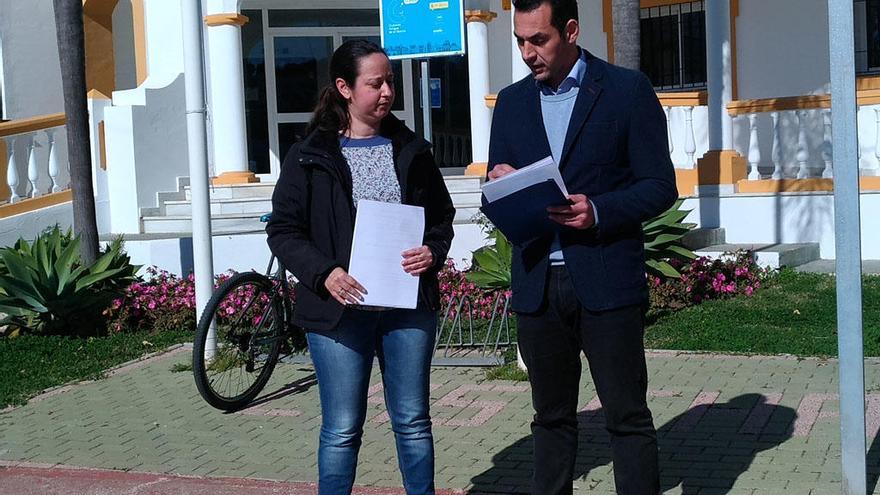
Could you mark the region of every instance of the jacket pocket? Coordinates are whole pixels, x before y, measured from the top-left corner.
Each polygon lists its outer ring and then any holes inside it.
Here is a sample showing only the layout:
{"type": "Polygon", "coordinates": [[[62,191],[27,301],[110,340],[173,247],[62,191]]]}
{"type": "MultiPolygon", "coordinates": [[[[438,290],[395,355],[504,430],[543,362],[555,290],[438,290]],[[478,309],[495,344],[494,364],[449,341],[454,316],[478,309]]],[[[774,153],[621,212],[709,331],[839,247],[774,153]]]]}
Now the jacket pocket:
{"type": "Polygon", "coordinates": [[[606,122],[586,122],[580,134],[576,150],[577,154],[577,160],[586,163],[605,165],[613,164],[616,161],[618,140],[617,131],[617,121],[608,121],[606,122]]]}

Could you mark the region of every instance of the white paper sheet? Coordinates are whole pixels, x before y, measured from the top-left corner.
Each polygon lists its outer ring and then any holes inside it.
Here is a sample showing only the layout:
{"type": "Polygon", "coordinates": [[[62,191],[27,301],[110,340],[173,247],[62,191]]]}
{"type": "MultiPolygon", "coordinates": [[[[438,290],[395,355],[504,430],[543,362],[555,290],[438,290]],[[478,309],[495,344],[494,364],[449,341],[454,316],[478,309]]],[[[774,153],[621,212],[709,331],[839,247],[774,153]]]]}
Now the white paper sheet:
{"type": "Polygon", "coordinates": [[[541,160],[496,179],[486,182],[482,187],[482,192],[488,202],[492,202],[537,183],[543,182],[549,179],[555,180],[563,194],[569,196],[557,165],[551,155],[541,160]]]}
{"type": "Polygon", "coordinates": [[[424,210],[420,207],[367,200],[358,201],[349,272],[367,291],[362,305],[413,309],[417,306],[419,282],[419,277],[406,273],[402,266],[402,251],[422,246],[425,226],[424,210]]]}

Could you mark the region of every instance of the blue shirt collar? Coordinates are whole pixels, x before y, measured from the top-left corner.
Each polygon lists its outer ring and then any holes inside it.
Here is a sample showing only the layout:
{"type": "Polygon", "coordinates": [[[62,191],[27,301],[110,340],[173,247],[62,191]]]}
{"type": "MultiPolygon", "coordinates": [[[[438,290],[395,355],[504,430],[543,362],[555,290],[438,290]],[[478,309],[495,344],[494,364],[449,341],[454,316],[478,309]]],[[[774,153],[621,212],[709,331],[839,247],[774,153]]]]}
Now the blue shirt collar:
{"type": "Polygon", "coordinates": [[[575,87],[579,87],[586,73],[587,67],[587,59],[585,50],[579,48],[580,55],[569,73],[559,86],[555,91],[549,86],[539,81],[535,81],[537,86],[543,95],[557,95],[566,93],[575,87]]]}

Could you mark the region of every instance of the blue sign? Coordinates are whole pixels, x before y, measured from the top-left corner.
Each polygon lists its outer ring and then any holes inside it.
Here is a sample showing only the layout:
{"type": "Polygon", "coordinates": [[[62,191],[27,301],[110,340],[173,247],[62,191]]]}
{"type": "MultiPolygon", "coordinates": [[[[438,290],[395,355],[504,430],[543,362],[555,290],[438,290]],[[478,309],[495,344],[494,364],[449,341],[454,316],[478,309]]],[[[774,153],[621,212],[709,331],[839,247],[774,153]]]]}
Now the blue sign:
{"type": "Polygon", "coordinates": [[[451,55],[461,55],[465,53],[465,38],[462,0],[380,0],[381,43],[391,59],[422,58],[451,55]]]}

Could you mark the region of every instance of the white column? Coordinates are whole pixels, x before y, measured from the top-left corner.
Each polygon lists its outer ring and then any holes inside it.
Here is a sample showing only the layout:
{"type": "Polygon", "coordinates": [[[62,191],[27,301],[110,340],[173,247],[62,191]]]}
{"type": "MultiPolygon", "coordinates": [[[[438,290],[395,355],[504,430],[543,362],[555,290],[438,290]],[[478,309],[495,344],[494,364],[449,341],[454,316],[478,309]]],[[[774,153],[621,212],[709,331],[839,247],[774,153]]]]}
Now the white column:
{"type": "Polygon", "coordinates": [[[491,122],[491,113],[485,102],[485,97],[489,91],[488,22],[497,17],[497,13],[486,10],[465,10],[465,17],[467,24],[467,42],[468,58],[470,115],[472,160],[477,163],[488,163],[488,151],[489,133],[491,122]]]}
{"type": "Polygon", "coordinates": [[[732,75],[730,27],[730,0],[715,0],[705,3],[707,54],[707,75],[709,127],[709,150],[733,150],[733,122],[727,110],[727,105],[732,99],[732,89],[733,79],[732,75]]]}
{"type": "Polygon", "coordinates": [[[211,103],[209,119],[213,129],[213,141],[212,145],[214,162],[215,184],[256,182],[256,178],[248,169],[247,142],[240,28],[249,20],[238,12],[236,2],[231,0],[208,0],[207,5],[208,14],[205,18],[207,31],[211,103]]]}
{"type": "Polygon", "coordinates": [[[511,29],[512,51],[512,77],[511,82],[515,82],[529,75],[531,72],[527,65],[523,61],[514,32],[514,25],[515,9],[511,3],[511,29]]]}

